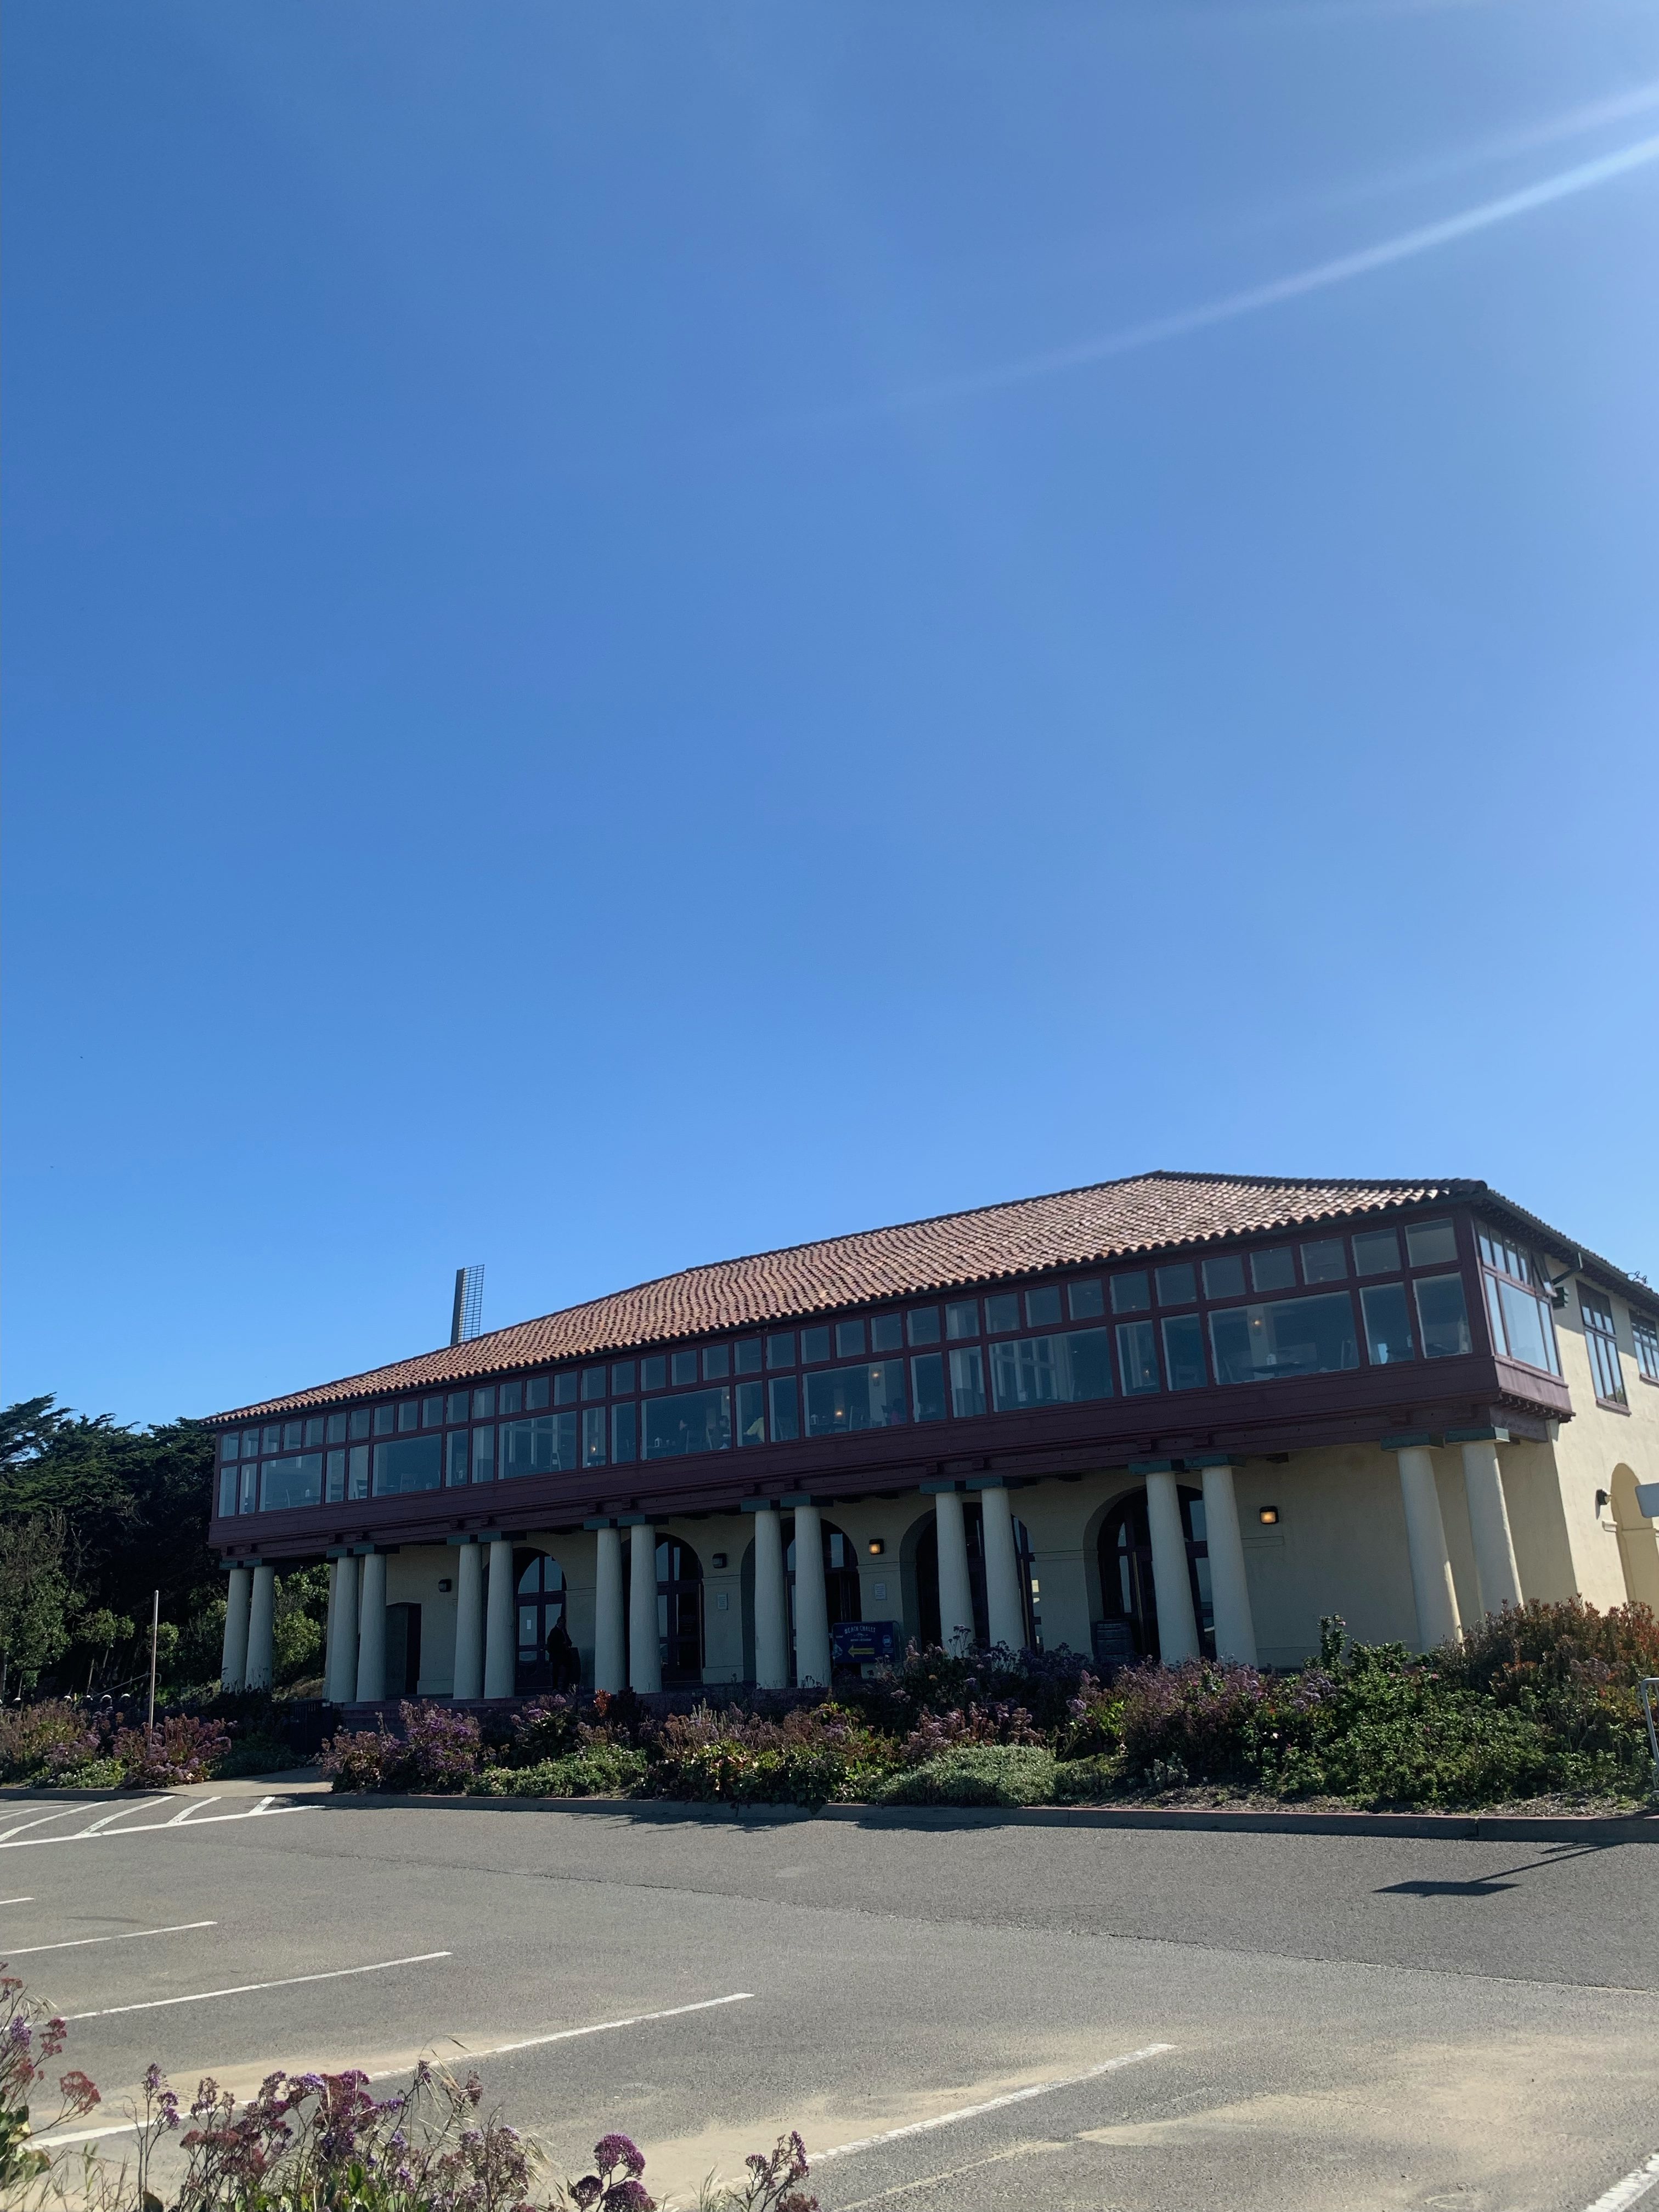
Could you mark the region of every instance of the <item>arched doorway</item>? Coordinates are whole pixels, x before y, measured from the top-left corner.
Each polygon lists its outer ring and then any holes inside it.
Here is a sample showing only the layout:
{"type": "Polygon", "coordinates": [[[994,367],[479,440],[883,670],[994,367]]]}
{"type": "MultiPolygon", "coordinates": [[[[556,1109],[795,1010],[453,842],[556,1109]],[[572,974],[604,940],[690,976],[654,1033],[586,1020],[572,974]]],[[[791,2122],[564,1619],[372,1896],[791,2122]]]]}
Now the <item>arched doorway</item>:
{"type": "MultiPolygon", "coordinates": [[[[861,1599],[856,1550],[852,1540],[830,1522],[821,1520],[823,1565],[829,1626],[832,1630],[838,1622],[862,1620],[861,1599]]],[[[786,1550],[786,1575],[790,1641],[792,1680],[796,1675],[795,1647],[797,1547],[793,1533],[786,1550]]]]}
{"type": "MultiPolygon", "coordinates": [[[[1146,1494],[1143,1486],[1129,1492],[1107,1512],[1098,1539],[1098,1562],[1104,1619],[1127,1625],[1138,1657],[1160,1656],[1146,1494]]],[[[1198,1490],[1182,1485],[1178,1490],[1194,1612],[1204,1655],[1214,1656],[1213,1610],[1202,1495],[1198,1490]]]]}
{"type": "Polygon", "coordinates": [[[567,1596],[563,1573],[556,1558],[538,1550],[520,1548],[514,1551],[517,1630],[515,1688],[520,1695],[553,1689],[556,1674],[546,1652],[548,1634],[565,1620],[567,1596]]]}
{"type": "MultiPolygon", "coordinates": [[[[665,1688],[701,1685],[703,1668],[702,1568],[695,1550],[681,1539],[659,1536],[656,1547],[657,1613],[662,1680],[665,1688]]],[[[624,1649],[631,1632],[631,1538],[624,1551],[623,1576],[624,1649]]]]}
{"type": "MultiPolygon", "coordinates": [[[[937,1519],[931,1516],[915,1541],[914,1561],[920,1639],[924,1645],[939,1645],[941,1637],[938,1569],[937,1519]]],[[[981,1507],[967,1502],[963,1512],[976,1649],[988,1647],[989,1632],[981,1507]]],[[[1038,1649],[1033,1598],[1034,1562],[1030,1534],[1024,1522],[1016,1516],[1012,1522],[1026,1649],[1038,1649]]]]}
{"type": "Polygon", "coordinates": [[[1659,1613],[1659,1526],[1641,1513],[1636,1495],[1637,1480],[1632,1468],[1621,1463],[1611,1476],[1610,1500],[1618,1532],[1618,1543],[1627,1601],[1643,1603],[1659,1613]]]}

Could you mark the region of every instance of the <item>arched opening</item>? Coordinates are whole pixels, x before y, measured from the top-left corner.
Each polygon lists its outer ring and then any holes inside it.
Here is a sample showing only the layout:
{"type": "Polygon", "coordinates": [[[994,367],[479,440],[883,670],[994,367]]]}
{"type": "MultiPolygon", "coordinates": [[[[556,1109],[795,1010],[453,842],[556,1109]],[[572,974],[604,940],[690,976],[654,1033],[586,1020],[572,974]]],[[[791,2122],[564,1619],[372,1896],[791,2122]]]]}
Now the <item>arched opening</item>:
{"type": "MultiPolygon", "coordinates": [[[[702,1565],[694,1549],[682,1539],[659,1536],[656,1547],[657,1614],[662,1680],[665,1688],[701,1685],[703,1665],[703,1593],[702,1565]]],[[[624,1548],[623,1577],[624,1644],[631,1634],[631,1539],[624,1548]]]]}
{"type": "Polygon", "coordinates": [[[1637,1480],[1632,1468],[1621,1464],[1611,1476],[1610,1493],[1627,1601],[1644,1603],[1659,1614],[1659,1525],[1642,1514],[1636,1497],[1637,1480]]]}
{"type": "Polygon", "coordinates": [[[570,1660],[564,1654],[567,1597],[564,1577],[556,1558],[538,1550],[520,1547],[514,1550],[517,1632],[514,1684],[519,1695],[550,1691],[568,1683],[570,1660]]]}
{"type": "MultiPolygon", "coordinates": [[[[913,1555],[919,1635],[923,1645],[938,1645],[941,1639],[936,1516],[930,1516],[917,1536],[913,1555]]],[[[976,1649],[988,1646],[989,1636],[982,1509],[975,1503],[965,1503],[963,1514],[976,1649]]],[[[1012,1522],[1024,1626],[1023,1640],[1028,1649],[1038,1648],[1033,1596],[1034,1555],[1028,1529],[1017,1516],[1012,1522]]]]}
{"type": "MultiPolygon", "coordinates": [[[[862,1612],[856,1550],[852,1540],[831,1522],[821,1519],[822,1552],[829,1626],[832,1632],[837,1622],[862,1620],[862,1612]]],[[[786,1551],[786,1574],[791,1659],[791,1680],[795,1680],[798,1671],[795,1656],[797,1545],[793,1532],[786,1551]]]]}
{"type": "MultiPolygon", "coordinates": [[[[1125,1627],[1137,1658],[1161,1656],[1146,1488],[1142,1486],[1129,1492],[1106,1512],[1097,1547],[1104,1620],[1125,1627]]],[[[1198,1490],[1182,1485],[1178,1490],[1194,1604],[1203,1653],[1214,1656],[1213,1610],[1202,1496],[1198,1490]]]]}

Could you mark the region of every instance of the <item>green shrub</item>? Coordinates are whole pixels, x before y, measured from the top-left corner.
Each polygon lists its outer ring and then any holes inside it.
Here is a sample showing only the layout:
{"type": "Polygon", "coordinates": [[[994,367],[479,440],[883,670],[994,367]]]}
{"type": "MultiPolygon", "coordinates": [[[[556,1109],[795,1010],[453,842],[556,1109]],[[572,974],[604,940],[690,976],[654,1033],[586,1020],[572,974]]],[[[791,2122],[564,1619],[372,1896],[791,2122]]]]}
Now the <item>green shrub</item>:
{"type": "Polygon", "coordinates": [[[621,1747],[595,1744],[584,1750],[521,1768],[487,1767],[468,1786],[468,1794],[477,1796],[542,1796],[559,1797],[614,1796],[633,1794],[646,1779],[646,1754],[621,1747]]]}
{"type": "Polygon", "coordinates": [[[91,1759],[78,1765],[64,1765],[43,1773],[35,1783],[37,1787],[60,1787],[79,1790],[118,1789],[125,1778],[125,1770],[121,1759],[111,1755],[91,1759]]]}
{"type": "Polygon", "coordinates": [[[1058,1772],[1054,1753],[1038,1746],[979,1744],[960,1746],[892,1778],[882,1791],[882,1802],[890,1804],[1017,1807],[1052,1802],[1058,1772]]]}
{"type": "Polygon", "coordinates": [[[1078,1759],[1060,1760],[1056,1765],[1054,1799],[1058,1803],[1080,1803],[1098,1802],[1122,1793],[1125,1785],[1121,1759],[1112,1754],[1097,1754],[1078,1759]]]}
{"type": "Polygon", "coordinates": [[[884,1780],[898,1759],[891,1741],[877,1735],[858,1715],[832,1702],[775,1715],[744,1713],[734,1706],[719,1713],[702,1705],[689,1714],[670,1716],[650,1747],[649,1790],[652,1795],[705,1802],[823,1803],[864,1799],[884,1780]]]}
{"type": "Polygon", "coordinates": [[[283,1771],[301,1763],[289,1747],[277,1736],[253,1733],[233,1742],[229,1750],[214,1764],[214,1778],[232,1778],[283,1771]]]}

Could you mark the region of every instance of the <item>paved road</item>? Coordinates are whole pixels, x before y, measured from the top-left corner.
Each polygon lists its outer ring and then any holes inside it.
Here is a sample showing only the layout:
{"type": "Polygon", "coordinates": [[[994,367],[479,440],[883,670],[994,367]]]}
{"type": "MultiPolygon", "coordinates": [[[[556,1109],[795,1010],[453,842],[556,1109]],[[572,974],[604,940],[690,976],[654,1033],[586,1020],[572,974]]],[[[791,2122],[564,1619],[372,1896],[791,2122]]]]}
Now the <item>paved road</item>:
{"type": "Polygon", "coordinates": [[[33,1988],[76,2020],[70,2051],[117,2108],[153,2057],[183,2086],[206,2071],[245,2089],[275,2066],[355,2064],[393,2075],[423,2050],[477,2066],[490,2093],[571,2172],[601,2130],[623,2127],[648,2148],[653,2183],[684,2190],[792,2124],[805,2135],[825,2212],[995,2212],[1018,2202],[1068,2212],[1367,2212],[1401,2205],[1486,2212],[1583,2212],[1659,2150],[1659,1850],[1001,1827],[913,1830],[803,1821],[729,1826],[536,1808],[372,1808],[246,1793],[162,1800],[0,1804],[0,1938],[33,1988]]]}

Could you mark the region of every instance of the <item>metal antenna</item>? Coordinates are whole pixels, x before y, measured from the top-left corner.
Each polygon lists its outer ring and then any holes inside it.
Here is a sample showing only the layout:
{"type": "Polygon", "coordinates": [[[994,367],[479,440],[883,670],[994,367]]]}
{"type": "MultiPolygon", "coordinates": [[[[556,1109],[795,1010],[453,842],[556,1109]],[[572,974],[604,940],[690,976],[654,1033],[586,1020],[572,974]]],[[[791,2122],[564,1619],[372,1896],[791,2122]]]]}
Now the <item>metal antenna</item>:
{"type": "Polygon", "coordinates": [[[455,1280],[450,1343],[453,1346],[482,1334],[482,1307],[483,1262],[458,1269],[455,1280]]]}

